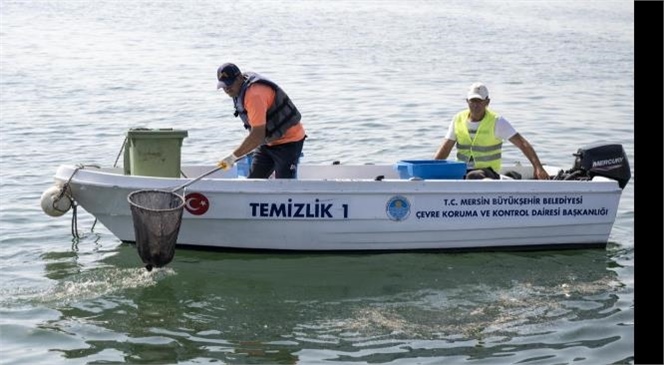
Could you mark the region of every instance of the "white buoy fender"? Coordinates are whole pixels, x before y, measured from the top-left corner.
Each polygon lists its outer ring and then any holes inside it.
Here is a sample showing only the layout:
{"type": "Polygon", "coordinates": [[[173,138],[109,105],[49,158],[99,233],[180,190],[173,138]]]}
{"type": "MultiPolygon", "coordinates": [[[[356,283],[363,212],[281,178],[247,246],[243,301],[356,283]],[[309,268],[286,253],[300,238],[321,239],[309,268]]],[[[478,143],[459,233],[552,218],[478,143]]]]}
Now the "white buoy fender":
{"type": "Polygon", "coordinates": [[[57,217],[61,216],[67,212],[71,207],[71,200],[64,194],[62,194],[64,187],[55,185],[51,187],[44,191],[41,197],[41,207],[44,212],[48,215],[53,217],[57,217]]]}

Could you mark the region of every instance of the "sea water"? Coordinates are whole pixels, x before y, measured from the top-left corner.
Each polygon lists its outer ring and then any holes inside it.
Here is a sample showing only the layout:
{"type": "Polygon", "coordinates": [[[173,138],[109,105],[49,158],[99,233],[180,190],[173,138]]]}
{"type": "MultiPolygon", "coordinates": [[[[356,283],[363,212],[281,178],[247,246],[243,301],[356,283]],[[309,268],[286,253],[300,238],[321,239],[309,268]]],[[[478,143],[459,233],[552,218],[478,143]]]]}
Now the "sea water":
{"type": "MultiPolygon", "coordinates": [[[[81,208],[75,226],[81,237],[73,239],[71,213],[55,219],[40,210],[39,195],[52,184],[58,164],[115,165],[129,128],[175,128],[189,131],[182,147],[182,164],[212,164],[235,149],[246,134],[225,93],[216,90],[216,67],[234,61],[242,70],[259,72],[277,82],[299,107],[307,134],[302,163],[394,163],[401,160],[433,158],[454,113],[465,107],[465,90],[476,80],[488,85],[492,109],[505,116],[534,147],[543,163],[571,168],[577,148],[596,142],[621,143],[633,163],[634,22],[632,1],[244,1],[149,2],[145,1],[3,1],[0,5],[1,187],[0,222],[0,362],[4,364],[184,363],[271,364],[587,364],[634,363],[633,181],[625,187],[607,249],[596,250],[441,254],[259,254],[178,250],[173,263],[149,273],[143,268],[134,246],[123,244],[81,208]]],[[[503,161],[527,161],[517,148],[506,142],[503,161]]]]}

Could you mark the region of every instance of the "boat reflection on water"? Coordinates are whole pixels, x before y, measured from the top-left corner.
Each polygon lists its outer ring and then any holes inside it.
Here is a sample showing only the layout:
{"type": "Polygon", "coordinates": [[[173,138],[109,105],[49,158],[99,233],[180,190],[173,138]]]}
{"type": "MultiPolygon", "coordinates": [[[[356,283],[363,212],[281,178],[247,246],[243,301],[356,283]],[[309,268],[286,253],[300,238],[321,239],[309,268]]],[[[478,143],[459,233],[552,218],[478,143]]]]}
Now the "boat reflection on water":
{"type": "MultiPolygon", "coordinates": [[[[91,348],[64,351],[67,357],[89,356],[91,352],[112,348],[125,354],[155,361],[171,362],[214,357],[229,361],[245,357],[280,363],[294,363],[301,357],[329,356],[369,361],[384,348],[399,352],[416,344],[447,349],[452,357],[463,348],[487,346],[487,341],[511,347],[534,346],[525,342],[550,342],[536,336],[558,331],[560,324],[609,316],[617,311],[618,292],[622,286],[612,268],[617,266],[606,249],[522,252],[349,254],[239,253],[179,250],[177,262],[149,273],[138,266],[134,245],[121,244],[117,249],[117,254],[104,260],[106,264],[81,280],[75,276],[59,280],[85,282],[89,288],[91,276],[105,282],[105,288],[117,281],[118,289],[71,301],[60,309],[63,315],[57,322],[93,322],[99,336],[88,336],[84,342],[91,348]],[[362,353],[363,348],[372,348],[371,355],[362,353]],[[316,351],[335,349],[326,355],[316,351]]],[[[420,349],[409,355],[391,355],[399,357],[440,356],[420,349]]],[[[491,355],[495,349],[485,349],[491,355]]]]}

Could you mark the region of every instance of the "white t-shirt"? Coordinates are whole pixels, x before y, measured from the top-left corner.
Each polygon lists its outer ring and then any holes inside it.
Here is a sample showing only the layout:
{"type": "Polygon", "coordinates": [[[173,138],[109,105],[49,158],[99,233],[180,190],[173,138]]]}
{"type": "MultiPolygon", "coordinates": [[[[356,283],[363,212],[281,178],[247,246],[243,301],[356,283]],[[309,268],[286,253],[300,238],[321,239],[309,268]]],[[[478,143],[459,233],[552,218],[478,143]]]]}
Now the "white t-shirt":
{"type": "MultiPolygon", "coordinates": [[[[516,134],[517,132],[508,120],[507,120],[501,116],[497,119],[494,132],[495,136],[503,140],[508,140],[516,134]]],[[[466,123],[468,130],[470,134],[471,140],[474,138],[476,130],[478,129],[480,122],[471,122],[467,119],[466,123]]],[[[455,124],[453,119],[450,124],[445,138],[451,140],[456,140],[455,129],[455,124]]]]}

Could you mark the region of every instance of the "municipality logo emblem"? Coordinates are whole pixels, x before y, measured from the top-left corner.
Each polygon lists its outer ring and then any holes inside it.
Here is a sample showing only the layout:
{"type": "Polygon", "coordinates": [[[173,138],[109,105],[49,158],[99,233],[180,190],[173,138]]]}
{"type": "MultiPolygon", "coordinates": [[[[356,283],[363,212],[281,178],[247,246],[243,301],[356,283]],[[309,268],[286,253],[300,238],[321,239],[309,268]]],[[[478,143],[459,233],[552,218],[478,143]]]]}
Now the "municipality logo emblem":
{"type": "Polygon", "coordinates": [[[397,221],[401,221],[405,219],[409,216],[410,212],[410,203],[405,197],[401,196],[394,196],[387,202],[386,207],[386,213],[388,217],[392,220],[397,221]]]}

